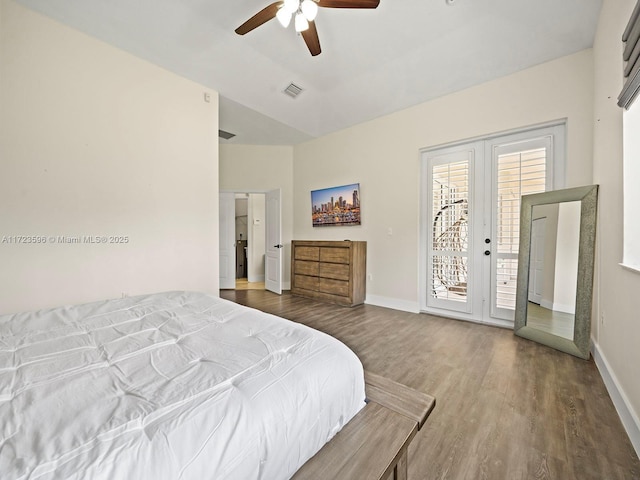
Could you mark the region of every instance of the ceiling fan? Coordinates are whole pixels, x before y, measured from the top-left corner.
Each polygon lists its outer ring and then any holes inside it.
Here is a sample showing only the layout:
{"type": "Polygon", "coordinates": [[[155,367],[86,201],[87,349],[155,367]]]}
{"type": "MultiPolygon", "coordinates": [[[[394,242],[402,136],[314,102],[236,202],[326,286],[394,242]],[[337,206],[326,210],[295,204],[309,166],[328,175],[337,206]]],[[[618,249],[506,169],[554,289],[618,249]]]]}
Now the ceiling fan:
{"type": "Polygon", "coordinates": [[[322,52],[314,20],[319,7],[328,8],[343,8],[376,9],[380,0],[280,0],[269,5],[260,11],[235,30],[236,34],[243,35],[249,32],[270,20],[276,17],[285,29],[293,18],[296,31],[301,34],[312,56],[316,56],[322,52]]]}

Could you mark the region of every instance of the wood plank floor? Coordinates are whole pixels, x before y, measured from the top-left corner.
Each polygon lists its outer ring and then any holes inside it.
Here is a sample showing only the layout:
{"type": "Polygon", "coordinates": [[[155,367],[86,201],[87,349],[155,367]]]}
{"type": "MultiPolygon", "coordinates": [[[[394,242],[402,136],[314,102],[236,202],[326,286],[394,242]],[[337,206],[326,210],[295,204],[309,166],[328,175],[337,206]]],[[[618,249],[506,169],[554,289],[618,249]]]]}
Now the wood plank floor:
{"type": "Polygon", "coordinates": [[[422,314],[414,314],[368,305],[350,308],[321,303],[286,293],[280,296],[267,291],[250,290],[240,291],[221,291],[221,297],[305,324],[339,338],[358,355],[366,369],[436,397],[436,406],[425,426],[417,435],[409,449],[409,480],[468,479],[507,480],[520,479],[595,480],[640,479],[640,462],[624,430],[593,361],[585,361],[513,335],[512,331],[422,314]]]}
{"type": "Polygon", "coordinates": [[[265,290],[265,282],[250,282],[245,278],[236,278],[235,289],[238,290],[265,290]]]}

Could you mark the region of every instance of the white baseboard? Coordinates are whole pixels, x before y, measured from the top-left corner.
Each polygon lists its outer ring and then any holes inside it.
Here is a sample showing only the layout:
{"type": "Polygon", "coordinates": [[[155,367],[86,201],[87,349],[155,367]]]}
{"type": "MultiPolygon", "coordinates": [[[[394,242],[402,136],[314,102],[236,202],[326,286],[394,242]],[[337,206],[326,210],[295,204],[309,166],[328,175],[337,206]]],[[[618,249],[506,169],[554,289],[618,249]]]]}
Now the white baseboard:
{"type": "Polygon", "coordinates": [[[365,304],[373,305],[411,313],[424,313],[447,317],[453,319],[467,321],[496,327],[513,329],[513,322],[499,319],[491,319],[491,321],[480,321],[464,315],[456,315],[455,312],[446,311],[428,311],[422,312],[418,302],[407,301],[389,297],[367,294],[365,300],[365,304]]]}
{"type": "Polygon", "coordinates": [[[395,298],[387,297],[376,295],[367,294],[366,296],[365,303],[367,304],[413,313],[419,313],[419,304],[416,302],[401,300],[395,298]]]}
{"type": "Polygon", "coordinates": [[[640,456],[640,421],[619,383],[615,374],[611,369],[609,364],[600,349],[596,342],[592,342],[592,352],[595,363],[599,371],[618,414],[634,448],[638,456],[640,456]]]}

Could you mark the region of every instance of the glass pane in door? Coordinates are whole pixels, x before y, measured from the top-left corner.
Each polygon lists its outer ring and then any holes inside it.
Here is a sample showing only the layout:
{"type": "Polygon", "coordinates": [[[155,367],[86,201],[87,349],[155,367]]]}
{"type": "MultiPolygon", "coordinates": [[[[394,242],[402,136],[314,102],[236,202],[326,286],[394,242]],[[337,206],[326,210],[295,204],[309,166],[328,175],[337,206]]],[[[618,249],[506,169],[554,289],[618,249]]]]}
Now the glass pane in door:
{"type": "Polygon", "coordinates": [[[469,227],[468,223],[469,205],[469,161],[458,162],[433,165],[432,172],[431,279],[430,297],[458,302],[466,302],[468,290],[468,249],[469,227]]]}
{"type": "Polygon", "coordinates": [[[545,146],[501,155],[497,156],[497,201],[495,218],[496,222],[496,240],[495,251],[496,257],[495,274],[495,307],[503,309],[515,310],[516,284],[518,264],[520,209],[520,200],[522,195],[544,192],[546,188],[546,174],[547,152],[545,146]]]}

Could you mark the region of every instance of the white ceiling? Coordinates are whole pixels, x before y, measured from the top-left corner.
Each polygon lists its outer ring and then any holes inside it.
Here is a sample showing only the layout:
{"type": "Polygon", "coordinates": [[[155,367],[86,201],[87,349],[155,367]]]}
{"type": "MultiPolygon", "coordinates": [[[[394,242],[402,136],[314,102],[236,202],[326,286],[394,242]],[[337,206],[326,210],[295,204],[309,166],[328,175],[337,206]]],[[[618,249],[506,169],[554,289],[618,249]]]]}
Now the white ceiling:
{"type": "Polygon", "coordinates": [[[602,0],[449,0],[450,5],[444,0],[382,0],[376,10],[334,9],[320,8],[316,21],[322,52],[317,58],[310,55],[303,40],[295,34],[291,25],[285,30],[274,19],[242,37],[234,33],[234,29],[274,0],[16,0],[22,4],[185,77],[220,92],[220,128],[238,135],[222,143],[261,144],[295,144],[372,119],[547,61],[591,47],[602,0]],[[295,100],[282,92],[292,82],[305,89],[295,100]]]}

